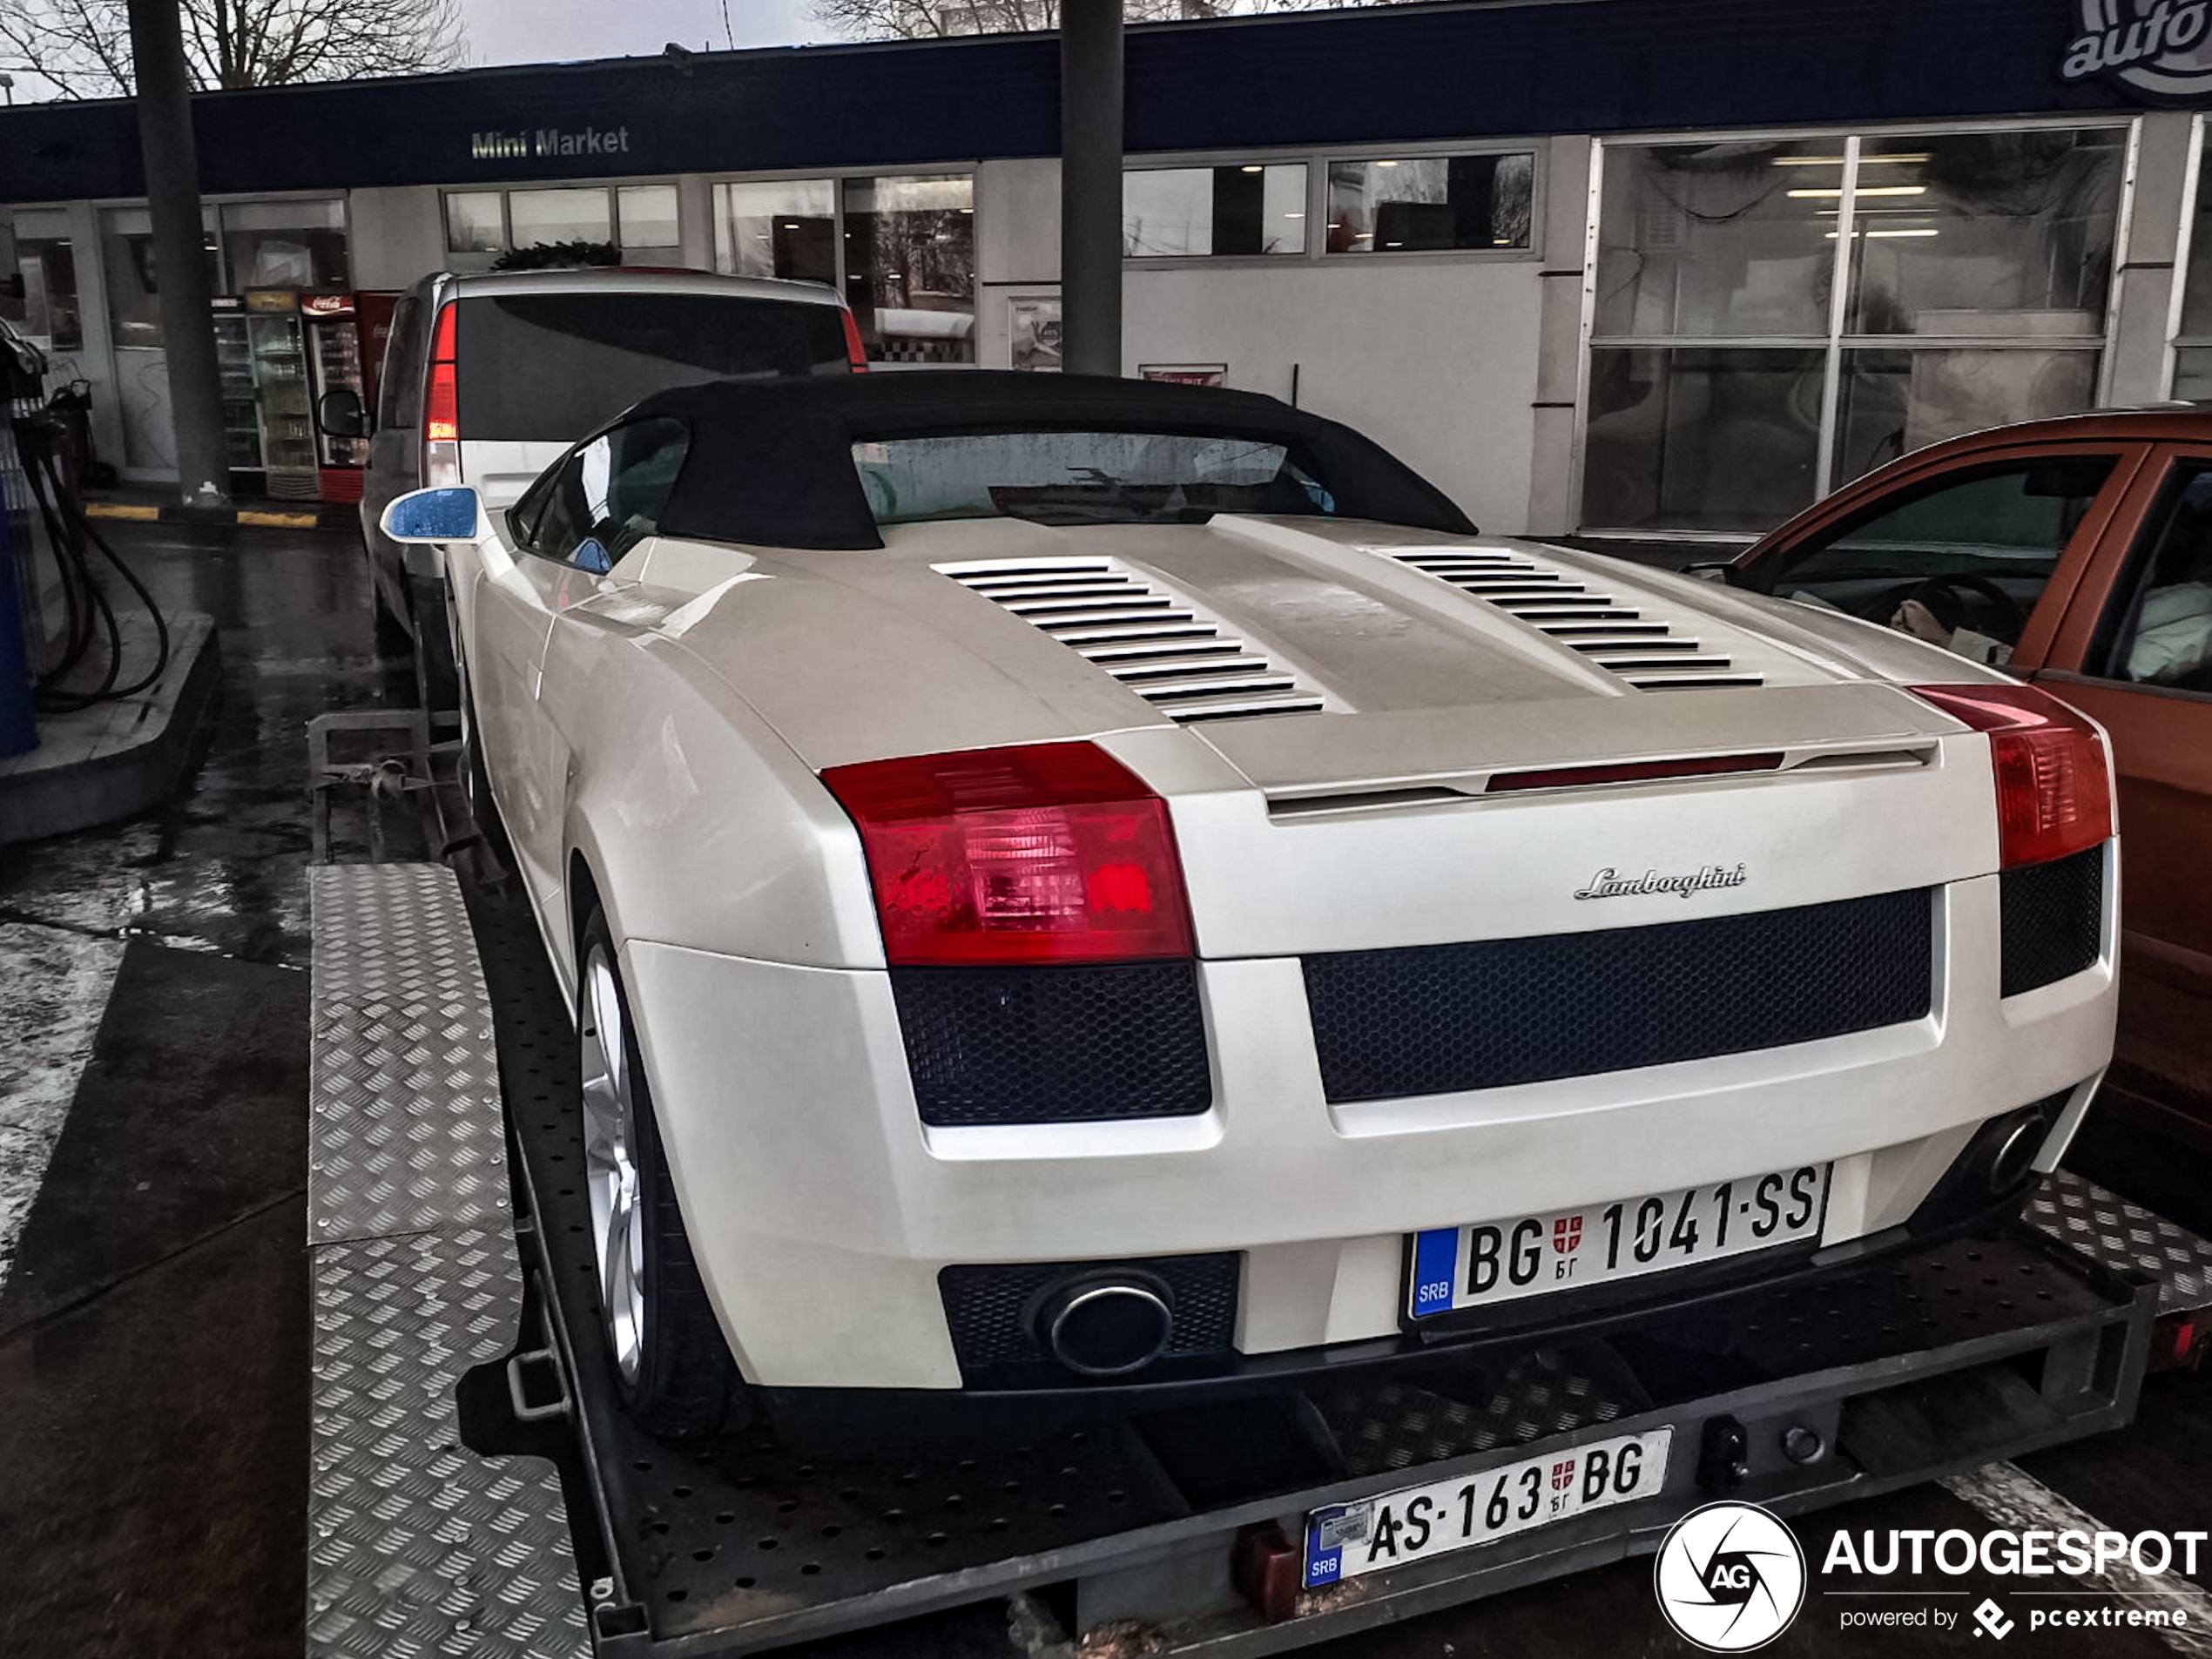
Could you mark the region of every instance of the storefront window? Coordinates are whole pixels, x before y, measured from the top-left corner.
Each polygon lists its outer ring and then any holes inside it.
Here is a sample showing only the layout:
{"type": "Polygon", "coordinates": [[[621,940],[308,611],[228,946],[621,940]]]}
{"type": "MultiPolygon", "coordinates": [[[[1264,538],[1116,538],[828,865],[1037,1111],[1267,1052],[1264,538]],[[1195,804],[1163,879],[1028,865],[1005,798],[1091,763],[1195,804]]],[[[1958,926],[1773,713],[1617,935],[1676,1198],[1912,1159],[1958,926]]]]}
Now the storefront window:
{"type": "Polygon", "coordinates": [[[1839,195],[1844,166],[1840,139],[1828,138],[1755,144],[1734,143],[1607,149],[1604,154],[1595,328],[1598,337],[1825,336],[1835,251],[1817,204],[1839,195]]]}
{"type": "Polygon", "coordinates": [[[619,232],[618,243],[624,250],[673,248],[679,245],[678,192],[673,185],[619,186],[616,192],[619,232]]]}
{"type": "Polygon", "coordinates": [[[1329,161],[1327,167],[1328,192],[1325,247],[1330,253],[1452,249],[1467,250],[1525,248],[1530,244],[1534,157],[1521,153],[1329,161]]]}
{"type": "MultiPolygon", "coordinates": [[[[158,264],[146,208],[107,209],[102,212],[102,260],[112,343],[118,347],[161,347],[165,343],[159,314],[158,264]]],[[[205,246],[210,293],[222,292],[212,208],[204,210],[207,228],[205,246]]]]}
{"type": "MultiPolygon", "coordinates": [[[[1869,334],[1946,334],[1967,320],[1969,333],[1986,333],[1992,316],[2006,316],[2022,334],[2102,335],[2125,152],[2125,134],[2119,130],[2039,131],[1868,139],[1862,147],[1855,197],[1850,332],[1869,334]]],[[[1824,211],[1833,230],[1834,204],[1824,211]]]]}
{"type": "Polygon", "coordinates": [[[1649,526],[1757,533],[1769,528],[1815,500],[1824,354],[1821,349],[1781,351],[1698,347],[1676,349],[1598,349],[1592,351],[1584,509],[1588,523],[1607,527],[1649,526]]]}
{"type": "Polygon", "coordinates": [[[16,245],[17,269],[24,288],[21,312],[12,317],[28,335],[56,351],[78,350],[84,343],[78,304],[74,250],[64,234],[27,234],[24,219],[17,219],[16,245]]]}
{"type": "Polygon", "coordinates": [[[512,246],[518,248],[577,241],[602,245],[613,240],[607,190],[602,186],[516,190],[507,192],[512,246]]]}
{"type": "Polygon", "coordinates": [[[1123,173],[1123,253],[1130,258],[1298,254],[1305,250],[1306,167],[1303,165],[1234,164],[1209,167],[1134,170],[1123,173]]]}
{"type": "Polygon", "coordinates": [[[1604,151],[1582,521],[1588,529],[1762,532],[1825,492],[1901,454],[1967,429],[2089,408],[2096,395],[2121,202],[2126,129],[2116,126],[1870,136],[1815,134],[1748,143],[1609,146],[1604,151]]]}
{"type": "Polygon", "coordinates": [[[717,268],[725,273],[814,280],[836,285],[837,233],[833,181],[826,179],[718,184],[715,187],[717,268]]]}
{"type": "Polygon", "coordinates": [[[885,178],[849,178],[842,181],[846,292],[870,359],[889,362],[967,363],[974,361],[974,259],[972,179],[966,175],[922,175],[885,178]]]}
{"type": "Polygon", "coordinates": [[[508,246],[503,212],[503,195],[499,191],[450,192],[444,199],[447,229],[447,246],[449,252],[497,252],[508,246]]]}
{"type": "Polygon", "coordinates": [[[350,278],[343,210],[341,201],[334,199],[227,203],[219,208],[229,293],[239,293],[253,287],[347,288],[350,278]]]}
{"type": "Polygon", "coordinates": [[[2094,404],[2100,356],[2098,349],[2013,346],[1991,348],[1912,349],[1855,349],[1844,352],[1837,432],[1836,478],[1846,482],[1915,448],[1991,426],[2054,416],[2085,409],[2094,404]]]}

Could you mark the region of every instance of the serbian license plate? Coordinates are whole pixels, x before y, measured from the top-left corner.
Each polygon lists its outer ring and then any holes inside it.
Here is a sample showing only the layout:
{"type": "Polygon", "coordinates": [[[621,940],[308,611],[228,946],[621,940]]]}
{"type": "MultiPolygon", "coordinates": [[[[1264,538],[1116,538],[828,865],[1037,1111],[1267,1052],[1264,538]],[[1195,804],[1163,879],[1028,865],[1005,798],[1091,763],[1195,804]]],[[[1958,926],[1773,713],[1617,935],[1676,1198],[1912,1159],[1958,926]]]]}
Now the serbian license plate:
{"type": "Polygon", "coordinates": [[[1833,1165],[1824,1163],[1628,1200],[1608,1205],[1416,1233],[1408,1296],[1410,1317],[1421,1318],[1721,1259],[1819,1235],[1833,1165]]]}
{"type": "Polygon", "coordinates": [[[1308,1513],[1303,1584],[1308,1589],[1458,1549],[1481,1545],[1590,1511],[1656,1494],[1662,1489],[1673,1430],[1665,1427],[1638,1435],[1624,1436],[1466,1476],[1308,1513]]]}

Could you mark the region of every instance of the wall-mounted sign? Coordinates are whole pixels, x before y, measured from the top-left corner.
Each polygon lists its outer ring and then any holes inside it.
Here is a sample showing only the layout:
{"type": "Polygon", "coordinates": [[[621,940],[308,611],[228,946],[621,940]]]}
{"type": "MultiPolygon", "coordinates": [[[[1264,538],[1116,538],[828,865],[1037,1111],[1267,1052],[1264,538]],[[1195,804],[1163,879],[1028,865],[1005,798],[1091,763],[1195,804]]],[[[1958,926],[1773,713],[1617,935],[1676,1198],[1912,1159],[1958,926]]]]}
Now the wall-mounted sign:
{"type": "Polygon", "coordinates": [[[629,131],[626,125],[616,128],[573,131],[553,128],[519,132],[471,132],[469,158],[474,160],[530,158],[556,156],[622,155],[630,153],[629,131]]]}
{"type": "Polygon", "coordinates": [[[2110,76],[2146,102],[2195,103],[2212,98],[2212,5],[2206,0],[2070,0],[2082,32],[2069,44],[2061,68],[2061,78],[2071,83],[2098,76],[2110,76]]]}
{"type": "Polygon", "coordinates": [[[1062,301],[1050,298],[1014,298],[1008,302],[1010,364],[1015,370],[1058,371],[1062,368],[1062,301]]]}
{"type": "Polygon", "coordinates": [[[1226,364],[1153,364],[1139,366],[1140,378],[1149,381],[1214,387],[1226,386],[1226,364]]]}

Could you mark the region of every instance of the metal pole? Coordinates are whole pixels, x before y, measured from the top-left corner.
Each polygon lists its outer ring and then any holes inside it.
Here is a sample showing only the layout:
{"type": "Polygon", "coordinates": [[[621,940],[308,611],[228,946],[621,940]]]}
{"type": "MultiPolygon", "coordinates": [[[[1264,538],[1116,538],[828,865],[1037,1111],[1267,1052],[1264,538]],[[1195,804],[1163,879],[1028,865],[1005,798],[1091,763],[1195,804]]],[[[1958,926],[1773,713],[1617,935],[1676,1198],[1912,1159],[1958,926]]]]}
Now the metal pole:
{"type": "Polygon", "coordinates": [[[1122,370],[1122,173],[1123,125],[1123,56],[1122,0],[1062,0],[1061,31],[1062,349],[1064,367],[1070,372],[1119,376],[1122,370]]]}
{"type": "Polygon", "coordinates": [[[138,122],[154,248],[160,316],[165,348],[180,498],[186,506],[222,509],[230,505],[230,484],[207,274],[188,80],[176,0],[129,0],[138,122]]]}
{"type": "Polygon", "coordinates": [[[27,536],[17,551],[13,520],[30,529],[32,503],[23,464],[18,464],[12,416],[18,408],[32,407],[42,381],[16,354],[17,341],[4,325],[0,325],[0,758],[33,749],[37,743],[30,656],[19,590],[20,572],[32,569],[34,550],[27,536]]]}

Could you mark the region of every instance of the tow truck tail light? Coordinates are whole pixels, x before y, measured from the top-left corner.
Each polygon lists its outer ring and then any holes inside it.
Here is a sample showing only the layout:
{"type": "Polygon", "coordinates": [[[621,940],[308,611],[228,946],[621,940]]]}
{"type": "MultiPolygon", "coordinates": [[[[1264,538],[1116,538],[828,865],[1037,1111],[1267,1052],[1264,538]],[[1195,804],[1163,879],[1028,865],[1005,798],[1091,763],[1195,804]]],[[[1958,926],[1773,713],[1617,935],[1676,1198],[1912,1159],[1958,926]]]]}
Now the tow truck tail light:
{"type": "Polygon", "coordinates": [[[851,370],[855,373],[867,372],[868,368],[864,342],[859,329],[856,318],[849,308],[841,311],[845,341],[851,370]]]}
{"type": "Polygon", "coordinates": [[[423,416],[423,434],[426,442],[457,441],[456,307],[449,303],[441,311],[435,331],[423,416]]]}
{"type": "Polygon", "coordinates": [[[890,963],[898,966],[1112,961],[1190,955],[1194,948],[1184,882],[1165,804],[1125,768],[1091,744],[1069,743],[903,758],[827,769],[822,779],[858,825],[890,963]]]}
{"type": "Polygon", "coordinates": [[[1912,687],[1917,696],[1990,737],[1999,813],[2001,868],[2043,863],[2100,844],[2114,833],[2110,775],[2104,744],[2088,719],[2032,686],[1993,685],[1912,687]]]}

